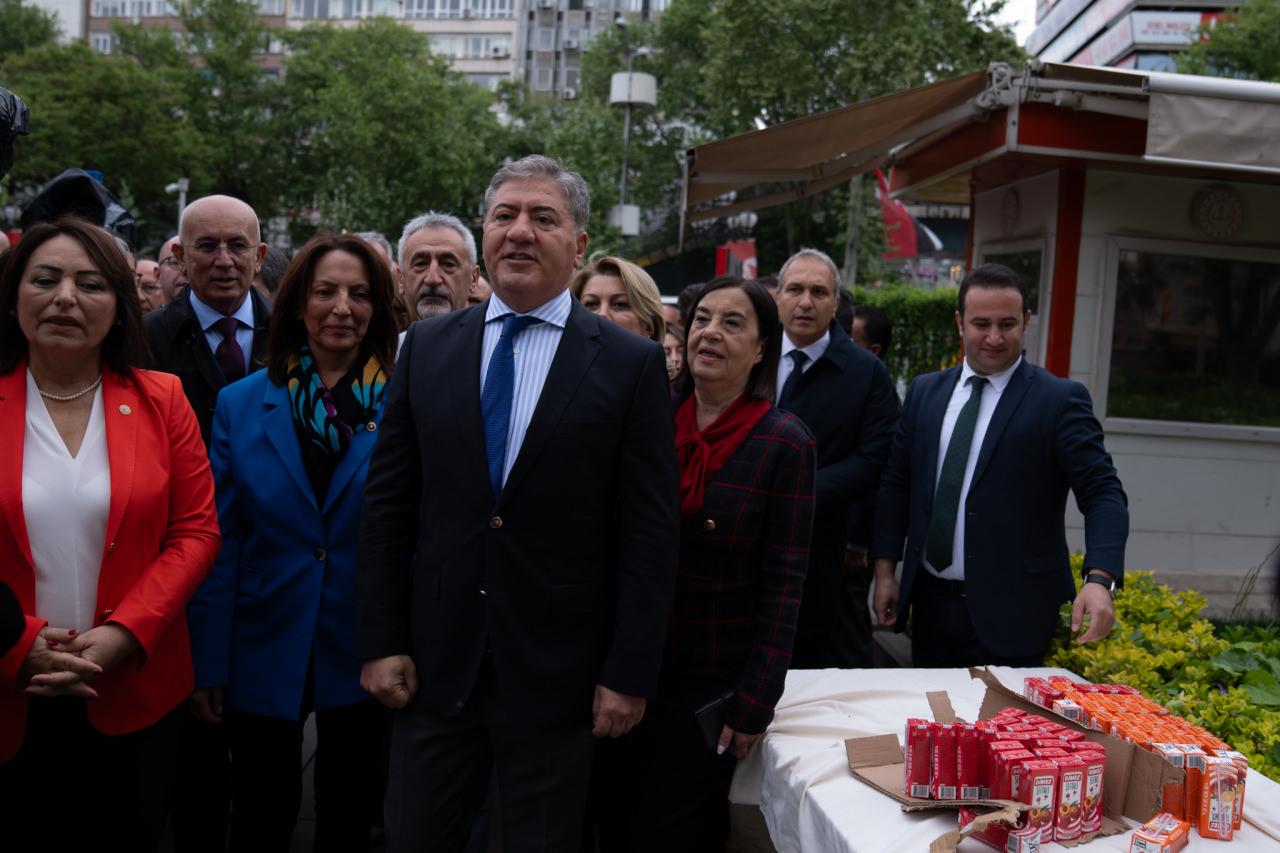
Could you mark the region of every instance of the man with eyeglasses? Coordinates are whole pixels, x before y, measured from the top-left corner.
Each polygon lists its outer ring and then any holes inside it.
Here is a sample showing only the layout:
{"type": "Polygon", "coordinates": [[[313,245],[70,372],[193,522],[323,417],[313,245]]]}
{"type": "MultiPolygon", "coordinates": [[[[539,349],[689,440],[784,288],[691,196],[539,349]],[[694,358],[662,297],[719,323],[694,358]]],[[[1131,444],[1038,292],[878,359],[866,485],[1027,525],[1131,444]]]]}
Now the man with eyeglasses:
{"type": "MultiPolygon", "coordinates": [[[[261,240],[258,218],[251,206],[233,197],[214,195],[195,200],[183,212],[176,241],[167,241],[162,250],[162,270],[169,250],[187,278],[188,286],[164,308],[146,315],[145,321],[154,368],[177,375],[199,422],[207,446],[216,399],[221,388],[258,369],[265,353],[270,306],[251,286],[268,248],[261,240]]],[[[186,713],[183,720],[173,818],[176,850],[225,852],[230,783],[228,750],[224,733],[215,725],[203,723],[186,713]]]]}
{"type": "Polygon", "coordinates": [[[158,257],[157,280],[160,285],[164,295],[164,300],[162,304],[166,305],[174,301],[187,286],[187,278],[182,263],[175,257],[173,248],[180,242],[180,237],[176,235],[167,240],[162,246],[158,257]]]}

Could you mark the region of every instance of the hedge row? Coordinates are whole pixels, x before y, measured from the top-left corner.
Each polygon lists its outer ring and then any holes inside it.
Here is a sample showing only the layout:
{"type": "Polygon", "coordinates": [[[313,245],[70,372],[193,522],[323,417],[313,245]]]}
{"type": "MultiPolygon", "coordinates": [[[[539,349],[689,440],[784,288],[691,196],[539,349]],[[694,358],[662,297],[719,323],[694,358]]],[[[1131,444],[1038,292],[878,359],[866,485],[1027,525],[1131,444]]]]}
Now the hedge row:
{"type": "MultiPolygon", "coordinates": [[[[1062,626],[1049,653],[1047,665],[1063,667],[1092,682],[1129,684],[1176,713],[1212,732],[1249,757],[1251,767],[1273,779],[1280,779],[1280,630],[1275,626],[1256,628],[1225,627],[1220,631],[1200,616],[1206,599],[1196,591],[1172,592],[1149,572],[1129,572],[1116,599],[1116,624],[1107,640],[1080,646],[1069,638],[1070,603],[1062,609],[1062,626]]],[[[1073,559],[1078,584],[1081,557],[1073,559]]]]}
{"type": "Polygon", "coordinates": [[[874,306],[884,311],[893,323],[893,344],[886,360],[889,368],[895,379],[907,384],[916,376],[951,366],[959,360],[960,340],[956,328],[954,316],[958,288],[944,287],[929,289],[899,284],[887,284],[879,287],[856,287],[853,292],[855,304],[874,306]]]}

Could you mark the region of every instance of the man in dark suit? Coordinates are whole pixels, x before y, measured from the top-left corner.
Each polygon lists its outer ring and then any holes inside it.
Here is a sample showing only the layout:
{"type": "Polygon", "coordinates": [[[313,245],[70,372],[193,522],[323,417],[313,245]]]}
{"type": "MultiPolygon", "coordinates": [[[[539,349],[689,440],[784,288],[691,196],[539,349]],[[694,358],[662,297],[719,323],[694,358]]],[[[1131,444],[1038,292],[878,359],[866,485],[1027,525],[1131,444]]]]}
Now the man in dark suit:
{"type": "Polygon", "coordinates": [[[869,571],[864,566],[861,575],[845,570],[849,515],[854,502],[875,495],[899,411],[899,402],[885,364],[852,342],[845,330],[833,324],[839,302],[839,272],[830,257],[814,249],[802,249],[783,264],[776,299],[785,333],[777,380],[777,406],[798,415],[817,439],[816,503],[809,562],[792,661],[792,668],[863,667],[871,666],[871,631],[867,598],[870,587],[869,571]]]}
{"type": "Polygon", "coordinates": [[[358,649],[365,661],[362,685],[396,713],[385,825],[390,851],[461,851],[492,768],[496,766],[504,849],[579,852],[595,737],[622,735],[638,722],[655,691],[674,585],[678,532],[676,461],[664,356],[658,345],[593,316],[570,298],[568,283],[587,246],[588,191],[580,176],[536,155],[499,169],[486,193],[483,247],[494,295],[484,304],[413,324],[401,350],[368,474],[358,553],[358,649]]]}
{"type": "Polygon", "coordinates": [[[1059,605],[1075,596],[1071,622],[1080,643],[1106,637],[1114,621],[1113,595],[1123,578],[1124,548],[1128,531],[1127,502],[1085,387],[1025,362],[1022,342],[1030,315],[1025,288],[1016,272],[988,263],[972,270],[960,285],[956,318],[965,351],[962,365],[916,378],[909,390],[878,499],[872,550],[876,573],[874,605],[879,623],[903,629],[912,610],[912,655],[916,667],[952,667],[982,664],[1039,665],[1057,626],[1059,605]],[[1077,596],[1070,571],[1064,524],[1065,501],[1070,489],[1085,519],[1084,587],[1077,596]],[[901,586],[893,577],[897,560],[903,561],[901,586]]]}
{"type": "MultiPolygon", "coordinates": [[[[146,316],[145,322],[153,368],[179,376],[185,394],[196,415],[207,448],[218,393],[226,385],[260,368],[266,347],[269,307],[251,286],[268,248],[261,240],[258,219],[250,205],[228,196],[208,196],[192,202],[182,213],[178,242],[166,247],[181,266],[188,283],[174,301],[146,316]]],[[[225,851],[230,785],[228,747],[222,730],[187,713],[183,717],[173,819],[175,847],[179,851],[225,851]]]]}
{"type": "Polygon", "coordinates": [[[182,266],[189,283],[174,301],[144,318],[154,368],[177,375],[201,426],[202,436],[207,446],[217,397],[222,387],[260,368],[265,351],[269,307],[251,286],[268,248],[261,240],[258,220],[254,210],[242,201],[226,196],[208,196],[192,202],[183,212],[178,243],[172,246],[173,255],[182,266]]]}

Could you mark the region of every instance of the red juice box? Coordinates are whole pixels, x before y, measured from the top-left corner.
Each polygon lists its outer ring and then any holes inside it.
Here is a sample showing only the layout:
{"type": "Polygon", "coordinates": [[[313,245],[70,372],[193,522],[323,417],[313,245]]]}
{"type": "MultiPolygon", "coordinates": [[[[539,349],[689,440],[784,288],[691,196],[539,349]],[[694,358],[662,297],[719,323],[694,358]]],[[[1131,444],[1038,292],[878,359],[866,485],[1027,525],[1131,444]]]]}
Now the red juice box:
{"type": "MultiPolygon", "coordinates": [[[[979,830],[972,832],[969,836],[1003,853],[1040,853],[1040,841],[1039,834],[1029,834],[1026,829],[1013,829],[1000,822],[994,822],[979,830]]],[[[963,830],[979,816],[978,812],[963,806],[959,812],[959,828],[963,830]]]]}
{"type": "MultiPolygon", "coordinates": [[[[995,741],[987,746],[986,755],[987,770],[986,774],[990,791],[988,796],[1001,797],[996,791],[998,787],[996,780],[999,772],[998,757],[1001,752],[1019,752],[1024,751],[1020,743],[1009,741],[995,741]]],[[[1002,797],[1007,799],[1010,795],[1006,792],[1002,797]]]]}
{"type": "Polygon", "coordinates": [[[1082,759],[1073,756],[1053,760],[1059,771],[1059,778],[1053,837],[1057,841],[1075,840],[1082,834],[1082,803],[1085,784],[1086,764],[1082,759]]]}
{"type": "Polygon", "coordinates": [[[1034,759],[1019,761],[1020,771],[1019,775],[1018,800],[1029,805],[1027,823],[1028,829],[1039,830],[1041,841],[1052,840],[1056,809],[1056,800],[1060,777],[1059,768],[1052,760],[1034,759]]]}
{"type": "Polygon", "coordinates": [[[913,797],[928,798],[930,794],[929,787],[931,772],[932,736],[932,724],[924,719],[911,718],[906,721],[904,743],[904,790],[907,795],[913,797]]]}
{"type": "Polygon", "coordinates": [[[957,785],[960,799],[980,799],[990,795],[990,789],[982,741],[982,734],[973,724],[961,724],[957,731],[957,785]]]}
{"type": "Polygon", "coordinates": [[[1199,833],[1202,837],[1231,841],[1234,833],[1234,810],[1239,791],[1239,769],[1233,758],[1208,756],[1202,780],[1200,811],[1198,818],[1199,833]]]}
{"type": "Polygon", "coordinates": [[[1037,748],[1032,750],[1038,758],[1055,760],[1058,759],[1066,759],[1072,754],[1065,749],[1057,748],[1037,748]]]}
{"type": "Polygon", "coordinates": [[[1085,774],[1084,789],[1081,800],[1081,834],[1097,831],[1101,828],[1103,789],[1106,757],[1102,751],[1075,754],[1085,765],[1085,774]]]}
{"type": "Polygon", "coordinates": [[[1068,729],[1058,733],[1058,738],[1065,742],[1082,742],[1086,740],[1086,736],[1084,732],[1068,729]]]}
{"type": "Polygon", "coordinates": [[[1030,751],[1024,750],[999,752],[996,757],[996,774],[992,781],[992,797],[998,799],[1018,799],[1022,762],[1036,758],[1030,751]]]}
{"type": "Polygon", "coordinates": [[[957,725],[950,723],[933,723],[932,769],[930,779],[930,796],[934,799],[956,799],[958,794],[957,785],[957,725]]]}

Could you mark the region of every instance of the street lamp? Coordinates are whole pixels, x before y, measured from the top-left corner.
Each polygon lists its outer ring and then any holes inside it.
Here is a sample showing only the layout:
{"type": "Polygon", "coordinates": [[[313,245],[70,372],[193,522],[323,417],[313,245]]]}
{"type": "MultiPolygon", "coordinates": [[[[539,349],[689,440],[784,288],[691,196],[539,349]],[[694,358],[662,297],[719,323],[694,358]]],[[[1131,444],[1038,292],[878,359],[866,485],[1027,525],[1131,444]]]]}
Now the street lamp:
{"type": "Polygon", "coordinates": [[[633,56],[648,56],[651,52],[649,48],[642,47],[633,52],[627,34],[628,21],[619,14],[613,23],[622,31],[627,62],[627,71],[613,74],[611,78],[610,104],[623,106],[624,116],[622,167],[619,184],[619,204],[609,210],[608,223],[618,228],[624,237],[639,236],[640,211],[638,206],[626,204],[629,169],[628,159],[632,106],[656,107],[657,82],[653,75],[632,71],[633,56]]]}
{"type": "Polygon", "coordinates": [[[178,193],[178,223],[180,228],[181,217],[186,207],[186,199],[189,188],[189,180],[184,177],[177,181],[168,184],[164,187],[166,194],[178,193]]]}

